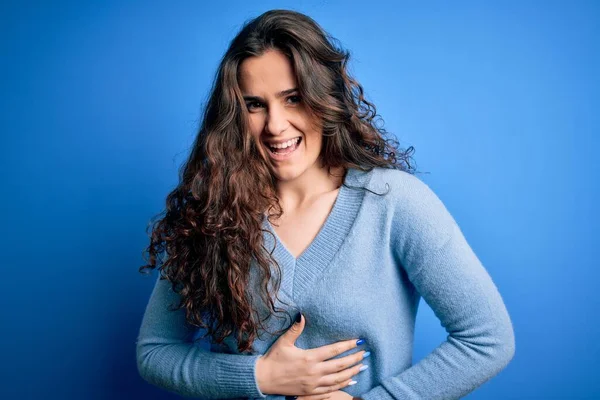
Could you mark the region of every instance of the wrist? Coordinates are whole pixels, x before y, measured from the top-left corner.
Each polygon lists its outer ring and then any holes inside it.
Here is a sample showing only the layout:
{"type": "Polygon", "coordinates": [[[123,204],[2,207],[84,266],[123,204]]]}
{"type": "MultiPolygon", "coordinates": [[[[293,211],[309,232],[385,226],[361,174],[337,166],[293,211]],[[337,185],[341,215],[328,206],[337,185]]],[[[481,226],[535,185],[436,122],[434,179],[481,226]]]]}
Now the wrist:
{"type": "Polygon", "coordinates": [[[264,394],[270,394],[269,380],[268,377],[270,375],[268,369],[268,365],[266,361],[262,355],[257,358],[256,365],[256,378],[258,387],[260,391],[264,394]]]}

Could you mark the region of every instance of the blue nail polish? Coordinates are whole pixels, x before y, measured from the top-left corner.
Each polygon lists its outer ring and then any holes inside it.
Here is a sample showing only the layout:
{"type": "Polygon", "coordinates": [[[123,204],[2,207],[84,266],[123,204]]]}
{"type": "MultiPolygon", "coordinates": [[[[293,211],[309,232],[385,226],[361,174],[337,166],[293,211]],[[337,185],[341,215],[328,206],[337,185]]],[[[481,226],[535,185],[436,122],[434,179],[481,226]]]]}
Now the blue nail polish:
{"type": "Polygon", "coordinates": [[[363,359],[370,356],[370,351],[366,351],[363,355],[363,359]]]}
{"type": "Polygon", "coordinates": [[[357,340],[356,344],[359,345],[361,345],[365,343],[365,340],[364,339],[361,339],[357,340]]]}

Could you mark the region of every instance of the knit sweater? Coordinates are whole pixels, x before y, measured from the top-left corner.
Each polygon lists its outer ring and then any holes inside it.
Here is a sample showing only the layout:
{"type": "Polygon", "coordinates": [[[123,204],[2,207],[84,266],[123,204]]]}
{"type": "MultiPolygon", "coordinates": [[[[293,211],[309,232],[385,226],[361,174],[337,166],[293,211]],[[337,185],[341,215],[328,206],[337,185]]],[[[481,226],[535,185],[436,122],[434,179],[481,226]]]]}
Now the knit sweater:
{"type": "MultiPolygon", "coordinates": [[[[416,176],[398,169],[375,168],[368,172],[349,168],[332,209],[316,237],[297,259],[287,250],[266,218],[263,222],[265,247],[272,251],[281,269],[281,276],[273,266],[274,279],[281,278],[281,285],[274,306],[287,310],[292,317],[300,310],[305,318],[305,326],[295,345],[300,348],[310,349],[353,338],[364,338],[366,343],[336,357],[342,357],[362,349],[370,351],[370,356],[361,361],[370,367],[354,376],[357,384],[343,388],[348,394],[368,400],[433,399],[456,399],[466,395],[499,373],[512,359],[515,349],[515,340],[511,319],[495,284],[467,242],[459,226],[436,194],[416,176]],[[421,296],[427,302],[447,332],[447,339],[413,366],[412,360],[415,320],[421,296]]],[[[136,345],[139,374],[147,381],[166,390],[188,397],[213,398],[263,398],[283,400],[285,396],[260,392],[256,378],[256,362],[279,337],[268,332],[289,327],[293,321],[278,314],[267,319],[265,332],[261,330],[249,354],[239,354],[233,336],[228,336],[222,345],[211,345],[210,352],[192,340],[199,332],[186,324],[183,310],[167,311],[167,305],[178,303],[178,294],[172,291],[169,281],[157,279],[144,314],[136,345]]],[[[249,293],[257,289],[257,266],[251,262],[249,293]]],[[[254,307],[265,312],[255,294],[254,307]]]]}

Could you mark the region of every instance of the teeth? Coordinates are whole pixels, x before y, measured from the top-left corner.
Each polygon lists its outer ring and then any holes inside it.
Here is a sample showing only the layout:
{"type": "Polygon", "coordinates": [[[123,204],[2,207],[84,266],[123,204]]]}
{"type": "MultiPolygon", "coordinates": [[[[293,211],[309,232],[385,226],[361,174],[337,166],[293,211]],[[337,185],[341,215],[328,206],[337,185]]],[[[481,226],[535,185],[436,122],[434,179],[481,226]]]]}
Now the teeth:
{"type": "Polygon", "coordinates": [[[286,142],[274,145],[269,144],[269,147],[279,149],[284,149],[291,146],[295,145],[300,139],[300,137],[294,139],[292,139],[286,142]]]}

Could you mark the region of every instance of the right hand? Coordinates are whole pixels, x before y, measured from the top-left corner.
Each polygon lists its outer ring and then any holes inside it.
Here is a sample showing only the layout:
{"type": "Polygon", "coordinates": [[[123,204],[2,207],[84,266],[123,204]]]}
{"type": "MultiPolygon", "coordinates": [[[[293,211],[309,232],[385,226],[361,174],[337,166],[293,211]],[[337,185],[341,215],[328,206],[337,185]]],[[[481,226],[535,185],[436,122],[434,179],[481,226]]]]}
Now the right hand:
{"type": "Polygon", "coordinates": [[[316,348],[306,350],[295,347],[295,342],[304,329],[305,320],[302,315],[301,322],[293,324],[285,333],[280,336],[264,355],[258,358],[256,366],[257,382],[262,393],[267,394],[292,395],[300,396],[326,394],[347,386],[351,381],[353,376],[359,373],[359,369],[363,364],[353,365],[362,360],[365,351],[361,351],[333,360],[328,360],[355,347],[358,339],[346,340],[316,348]]]}

